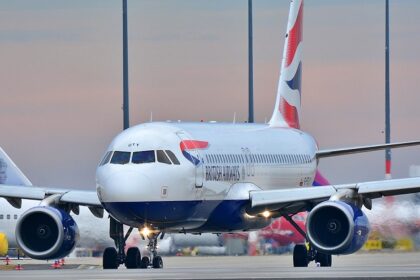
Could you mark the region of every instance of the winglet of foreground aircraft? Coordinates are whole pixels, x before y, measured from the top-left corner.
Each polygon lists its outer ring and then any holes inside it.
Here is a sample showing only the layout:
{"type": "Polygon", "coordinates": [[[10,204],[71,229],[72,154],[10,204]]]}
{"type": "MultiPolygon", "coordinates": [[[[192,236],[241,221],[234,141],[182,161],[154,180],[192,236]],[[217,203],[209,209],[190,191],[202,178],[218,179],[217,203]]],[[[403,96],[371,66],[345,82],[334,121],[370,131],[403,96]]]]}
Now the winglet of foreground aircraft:
{"type": "Polygon", "coordinates": [[[69,212],[78,213],[78,206],[87,206],[96,216],[100,216],[105,208],[110,215],[110,236],[115,242],[115,247],[106,248],[103,257],[103,268],[116,269],[122,263],[128,268],[164,267],[162,259],[157,253],[157,241],[166,233],[216,233],[254,230],[264,228],[276,217],[284,217],[304,235],[309,245],[300,244],[295,247],[293,256],[294,266],[307,266],[310,261],[315,260],[323,266],[331,266],[331,254],[350,254],[360,249],[368,237],[370,225],[361,207],[372,208],[371,199],[420,191],[420,178],[402,179],[316,187],[311,187],[316,175],[318,160],[323,157],[414,145],[419,145],[420,141],[339,149],[319,150],[314,138],[299,129],[301,90],[303,0],[291,1],[282,66],[274,112],[269,124],[179,123],[146,123],[129,128],[117,135],[110,144],[96,171],[97,192],[37,187],[16,188],[13,184],[0,184],[0,196],[7,198],[17,208],[21,199],[41,200],[40,205],[30,209],[20,217],[16,230],[18,245],[29,257],[40,259],[55,259],[69,254],[76,244],[79,230],[69,212]],[[138,228],[143,236],[149,240],[149,255],[141,257],[139,248],[133,247],[125,251],[125,243],[133,228],[138,228]],[[306,233],[290,218],[301,211],[308,211],[306,233]],[[123,224],[128,225],[131,229],[124,233],[123,224]]]}

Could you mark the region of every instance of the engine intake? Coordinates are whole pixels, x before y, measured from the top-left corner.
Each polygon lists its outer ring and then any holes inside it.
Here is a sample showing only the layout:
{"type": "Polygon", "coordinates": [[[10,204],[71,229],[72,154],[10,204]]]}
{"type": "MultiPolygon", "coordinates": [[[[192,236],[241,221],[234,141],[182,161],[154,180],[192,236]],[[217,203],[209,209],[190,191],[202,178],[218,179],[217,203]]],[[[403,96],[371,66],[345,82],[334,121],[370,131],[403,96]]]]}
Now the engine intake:
{"type": "Polygon", "coordinates": [[[74,248],[79,238],[79,231],[77,225],[71,216],[62,210],[51,207],[38,206],[30,209],[21,216],[17,224],[16,231],[16,240],[18,245],[26,255],[32,258],[45,260],[48,259],[56,259],[61,258],[69,254],[74,248]]]}
{"type": "Polygon", "coordinates": [[[365,214],[357,207],[349,203],[338,201],[327,201],[317,205],[309,214],[307,220],[307,236],[312,245],[319,251],[330,254],[350,254],[359,250],[367,240],[370,229],[369,222],[365,214]]]}

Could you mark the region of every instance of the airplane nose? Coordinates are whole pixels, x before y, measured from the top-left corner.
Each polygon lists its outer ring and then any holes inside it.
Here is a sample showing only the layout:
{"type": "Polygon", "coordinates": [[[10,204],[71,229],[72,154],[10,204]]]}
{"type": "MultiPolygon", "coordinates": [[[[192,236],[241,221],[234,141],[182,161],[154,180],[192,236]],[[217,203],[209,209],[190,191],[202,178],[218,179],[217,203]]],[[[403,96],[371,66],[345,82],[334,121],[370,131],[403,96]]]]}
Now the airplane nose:
{"type": "Polygon", "coordinates": [[[145,175],[137,172],[131,171],[119,171],[111,175],[103,182],[99,185],[97,189],[99,197],[102,202],[125,202],[138,201],[147,198],[147,194],[150,193],[151,186],[151,182],[149,178],[145,175]]]}

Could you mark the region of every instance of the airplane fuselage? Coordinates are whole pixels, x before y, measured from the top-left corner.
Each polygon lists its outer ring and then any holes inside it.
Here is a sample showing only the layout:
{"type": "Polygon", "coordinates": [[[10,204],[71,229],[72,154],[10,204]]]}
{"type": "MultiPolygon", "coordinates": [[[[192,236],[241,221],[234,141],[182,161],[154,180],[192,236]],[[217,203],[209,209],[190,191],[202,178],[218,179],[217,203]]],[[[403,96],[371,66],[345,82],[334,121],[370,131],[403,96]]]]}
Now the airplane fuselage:
{"type": "Polygon", "coordinates": [[[117,220],[134,227],[141,227],[145,225],[167,232],[223,232],[258,229],[267,226],[272,220],[264,217],[251,217],[245,213],[250,191],[261,190],[260,186],[264,186],[264,190],[286,188],[312,185],[317,167],[316,154],[317,146],[313,137],[299,130],[290,128],[271,128],[267,125],[254,124],[184,123],[147,123],[130,128],[119,134],[112,142],[107,151],[112,153],[100,165],[97,170],[97,192],[103,206],[117,220]],[[170,153],[177,158],[172,160],[170,153]]]}

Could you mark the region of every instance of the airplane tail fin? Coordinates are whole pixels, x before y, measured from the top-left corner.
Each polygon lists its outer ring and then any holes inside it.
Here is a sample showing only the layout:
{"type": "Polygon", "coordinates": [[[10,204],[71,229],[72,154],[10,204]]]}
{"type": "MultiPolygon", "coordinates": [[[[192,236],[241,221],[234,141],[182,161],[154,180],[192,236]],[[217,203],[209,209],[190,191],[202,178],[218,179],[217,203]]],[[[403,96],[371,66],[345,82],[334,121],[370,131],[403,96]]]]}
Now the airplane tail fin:
{"type": "Polygon", "coordinates": [[[278,88],[275,108],[269,124],[272,127],[291,127],[300,129],[299,118],[301,107],[301,81],[303,37],[303,0],[292,0],[290,6],[289,17],[281,67],[281,72],[278,84],[278,88]]]}
{"type": "Polygon", "coordinates": [[[30,181],[16,165],[10,158],[2,148],[0,146],[0,184],[14,185],[31,186],[33,185],[30,181]]]}

